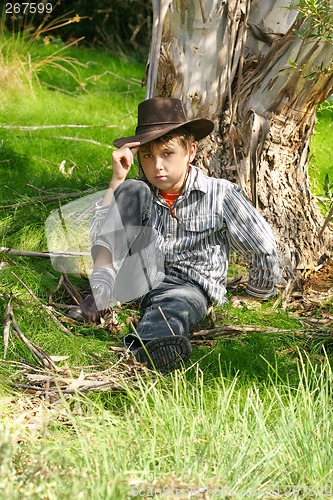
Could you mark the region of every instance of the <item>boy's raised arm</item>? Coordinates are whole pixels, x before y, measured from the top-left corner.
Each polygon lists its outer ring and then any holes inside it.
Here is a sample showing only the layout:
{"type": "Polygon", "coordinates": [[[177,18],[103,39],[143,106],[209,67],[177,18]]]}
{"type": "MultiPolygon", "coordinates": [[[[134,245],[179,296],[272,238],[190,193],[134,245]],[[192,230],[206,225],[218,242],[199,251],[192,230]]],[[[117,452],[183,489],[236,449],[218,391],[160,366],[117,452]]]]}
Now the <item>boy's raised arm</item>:
{"type": "Polygon", "coordinates": [[[133,142],[131,143],[126,143],[120,148],[114,151],[112,155],[112,177],[110,182],[109,187],[103,200],[103,206],[109,205],[112,199],[113,193],[116,188],[125,180],[128,173],[134,161],[134,157],[138,150],[141,142],[133,142]]]}

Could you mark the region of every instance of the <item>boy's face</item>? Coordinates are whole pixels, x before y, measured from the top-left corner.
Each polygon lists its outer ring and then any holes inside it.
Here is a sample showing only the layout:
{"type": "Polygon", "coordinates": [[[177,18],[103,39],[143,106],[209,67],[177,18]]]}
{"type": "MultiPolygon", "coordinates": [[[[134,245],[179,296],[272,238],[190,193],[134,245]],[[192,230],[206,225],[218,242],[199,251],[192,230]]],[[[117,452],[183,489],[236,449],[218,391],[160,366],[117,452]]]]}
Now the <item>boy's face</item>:
{"type": "Polygon", "coordinates": [[[164,144],[154,143],[150,143],[140,146],[138,154],[143,171],[148,182],[162,191],[169,193],[179,193],[183,185],[188,172],[190,162],[194,159],[196,152],[196,143],[191,143],[188,151],[175,141],[170,141],[164,144]]]}

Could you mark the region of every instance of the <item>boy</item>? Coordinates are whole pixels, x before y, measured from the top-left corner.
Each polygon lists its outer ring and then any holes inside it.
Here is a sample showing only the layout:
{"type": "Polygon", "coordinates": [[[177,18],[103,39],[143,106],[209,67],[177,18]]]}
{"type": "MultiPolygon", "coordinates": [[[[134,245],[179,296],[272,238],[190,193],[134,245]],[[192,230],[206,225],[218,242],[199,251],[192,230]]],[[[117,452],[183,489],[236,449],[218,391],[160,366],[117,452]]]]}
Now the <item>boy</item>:
{"type": "Polygon", "coordinates": [[[133,274],[140,265],[142,270],[139,279],[125,278],[122,292],[137,296],[144,313],[136,332],[124,337],[125,345],[134,352],[136,359],[163,373],[173,370],[189,359],[192,351],[189,337],[195,326],[206,314],[208,303],[212,301],[218,304],[225,302],[229,249],[233,249],[249,262],[250,272],[247,292],[256,298],[267,299],[274,295],[274,283],[279,275],[276,245],[270,228],[263,218],[243,196],[239,187],[226,180],[211,178],[192,165],[197,149],[196,142],[212,132],[214,123],[206,119],[187,120],[180,100],[171,98],[153,98],[140,103],[138,110],[138,125],[134,136],[117,139],[114,143],[119,149],[113,153],[113,176],[102,204],[97,208],[91,231],[94,268],[90,281],[93,294],[87,297],[79,307],[72,311],[71,316],[80,321],[98,321],[102,310],[108,308],[120,274],[129,270],[130,257],[137,256],[133,274]],[[136,152],[145,180],[125,180],[136,152]],[[144,293],[134,292],[133,287],[144,293]]]}

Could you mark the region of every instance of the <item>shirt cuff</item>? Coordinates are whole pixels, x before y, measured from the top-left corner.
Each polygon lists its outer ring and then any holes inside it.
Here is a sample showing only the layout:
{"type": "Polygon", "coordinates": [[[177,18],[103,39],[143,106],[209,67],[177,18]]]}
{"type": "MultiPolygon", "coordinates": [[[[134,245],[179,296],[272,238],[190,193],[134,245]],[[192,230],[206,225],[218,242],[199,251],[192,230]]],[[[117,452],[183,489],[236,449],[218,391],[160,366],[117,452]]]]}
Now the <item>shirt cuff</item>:
{"type": "Polygon", "coordinates": [[[267,300],[275,296],[276,292],[274,286],[272,288],[268,289],[261,288],[259,287],[255,287],[249,284],[248,284],[246,288],[246,293],[251,296],[257,299],[262,300],[267,300]]]}

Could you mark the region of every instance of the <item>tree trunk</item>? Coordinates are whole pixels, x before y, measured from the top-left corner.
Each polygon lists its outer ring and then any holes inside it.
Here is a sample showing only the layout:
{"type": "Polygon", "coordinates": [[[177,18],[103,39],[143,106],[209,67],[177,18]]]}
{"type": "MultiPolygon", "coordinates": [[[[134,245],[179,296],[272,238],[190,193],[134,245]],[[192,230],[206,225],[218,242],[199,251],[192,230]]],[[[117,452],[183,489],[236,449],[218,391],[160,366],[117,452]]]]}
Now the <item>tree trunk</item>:
{"type": "MultiPolygon", "coordinates": [[[[274,229],[280,250],[282,268],[287,276],[297,268],[308,268],[324,253],[332,249],[332,233],[329,227],[319,236],[323,221],[311,192],[308,175],[308,158],[309,144],[315,121],[316,106],[331,94],[333,87],[333,44],[317,37],[306,39],[300,35],[310,25],[289,7],[292,0],[173,0],[165,16],[159,17],[160,28],[163,23],[162,45],[152,43],[150,61],[156,60],[160,51],[156,95],[181,97],[189,117],[209,117],[216,122],[215,133],[203,142],[198,155],[198,164],[212,176],[224,177],[240,184],[274,229]]],[[[154,0],[155,18],[157,3],[160,11],[163,0],[154,0]]],[[[156,85],[148,78],[151,87],[156,85]]]]}

